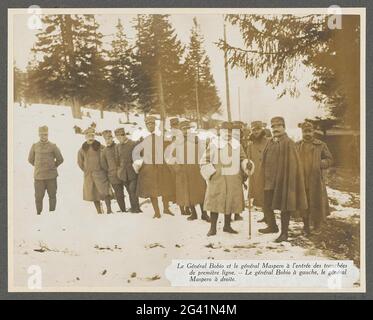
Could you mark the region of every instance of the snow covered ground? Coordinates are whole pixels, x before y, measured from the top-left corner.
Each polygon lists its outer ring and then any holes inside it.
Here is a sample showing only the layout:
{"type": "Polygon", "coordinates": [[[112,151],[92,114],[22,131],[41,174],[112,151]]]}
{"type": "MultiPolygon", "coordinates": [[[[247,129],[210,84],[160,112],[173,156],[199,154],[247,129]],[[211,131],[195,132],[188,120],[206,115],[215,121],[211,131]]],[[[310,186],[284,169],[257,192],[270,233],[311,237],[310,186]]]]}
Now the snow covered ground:
{"type": "MultiPolygon", "coordinates": [[[[143,214],[117,213],[110,215],[96,215],[93,203],[82,201],[83,175],[77,165],[77,152],[83,142],[84,136],[75,134],[73,128],[75,124],[85,129],[92,121],[96,121],[98,131],[119,128],[119,114],[106,112],[103,121],[99,117],[99,112],[88,110],[93,117],[82,120],[72,120],[70,108],[59,106],[34,105],[26,109],[15,105],[14,112],[14,212],[9,215],[13,226],[13,285],[26,288],[29,275],[27,271],[30,265],[40,265],[43,275],[43,288],[108,287],[125,290],[125,287],[166,287],[170,285],[164,274],[165,268],[175,259],[328,259],[319,251],[310,253],[306,248],[293,246],[289,243],[277,244],[273,242],[276,235],[260,235],[256,232],[262,225],[257,222],[263,215],[253,210],[252,238],[248,239],[248,212],[243,213],[244,221],[233,222],[233,227],[239,231],[238,235],[222,233],[222,215],[220,218],[218,236],[206,238],[209,224],[201,220],[187,221],[185,216],[181,216],[177,207],[172,206],[175,216],[164,216],[160,219],[152,219],[152,211],[150,203],[146,202],[142,205],[143,214]],[[38,126],[45,124],[49,126],[50,140],[58,145],[65,159],[59,170],[57,211],[53,213],[48,212],[47,195],[44,202],[45,210],[41,216],[35,215],[33,180],[33,167],[27,163],[28,153],[32,143],[38,140],[38,126]]],[[[349,203],[349,195],[330,188],[330,195],[341,204],[333,214],[343,217],[360,215],[359,210],[343,206],[349,203]]],[[[131,116],[131,121],[137,121],[139,126],[143,126],[143,118],[131,116]]],[[[124,125],[131,131],[135,130],[138,126],[124,125]]],[[[119,209],[115,202],[113,210],[119,209]]]]}

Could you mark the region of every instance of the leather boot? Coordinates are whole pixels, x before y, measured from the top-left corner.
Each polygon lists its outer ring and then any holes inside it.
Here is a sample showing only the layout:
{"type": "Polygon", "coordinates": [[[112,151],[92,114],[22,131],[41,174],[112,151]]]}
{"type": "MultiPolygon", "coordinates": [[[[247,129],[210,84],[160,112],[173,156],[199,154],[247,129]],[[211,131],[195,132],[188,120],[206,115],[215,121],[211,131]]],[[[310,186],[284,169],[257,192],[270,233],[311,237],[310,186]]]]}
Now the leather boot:
{"type": "Polygon", "coordinates": [[[223,231],[228,233],[237,234],[238,232],[231,227],[231,215],[229,214],[225,214],[224,217],[224,224],[223,231]]]}
{"type": "Polygon", "coordinates": [[[105,202],[107,210],[107,214],[112,214],[111,204],[111,200],[110,196],[106,196],[108,197],[105,197],[105,202]]]}
{"type": "Polygon", "coordinates": [[[282,212],[281,215],[281,232],[280,236],[274,241],[277,243],[278,243],[289,240],[288,239],[288,231],[290,219],[290,213],[288,212],[282,212]]]}
{"type": "Polygon", "coordinates": [[[218,213],[214,212],[211,212],[210,215],[210,229],[208,233],[207,232],[207,236],[211,236],[216,235],[217,231],[217,225],[218,217],[218,213]]]}
{"type": "Polygon", "coordinates": [[[193,206],[188,207],[191,209],[189,210],[193,213],[186,219],[190,221],[198,219],[198,218],[195,207],[193,206]]]}
{"type": "Polygon", "coordinates": [[[102,214],[101,204],[100,201],[94,201],[94,204],[98,214],[102,214]]]}
{"type": "Polygon", "coordinates": [[[303,217],[303,221],[304,225],[303,230],[306,236],[310,236],[311,234],[310,225],[310,221],[309,216],[305,216],[307,217],[303,217]]]}
{"type": "Polygon", "coordinates": [[[207,222],[210,222],[210,218],[207,213],[206,211],[202,211],[201,219],[207,222]]]}
{"type": "Polygon", "coordinates": [[[158,204],[158,199],[156,196],[155,198],[151,198],[151,202],[154,210],[154,214],[153,218],[161,218],[160,212],[158,204]]]}

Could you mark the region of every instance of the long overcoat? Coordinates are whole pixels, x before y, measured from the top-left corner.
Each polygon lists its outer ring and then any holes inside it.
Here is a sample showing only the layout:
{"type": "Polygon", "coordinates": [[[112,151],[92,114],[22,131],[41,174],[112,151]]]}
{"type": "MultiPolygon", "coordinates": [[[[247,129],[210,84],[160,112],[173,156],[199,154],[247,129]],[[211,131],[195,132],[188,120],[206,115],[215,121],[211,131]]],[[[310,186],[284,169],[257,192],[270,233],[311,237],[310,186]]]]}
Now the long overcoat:
{"type": "Polygon", "coordinates": [[[83,200],[90,201],[95,201],[104,200],[106,196],[110,195],[110,187],[108,178],[105,171],[102,167],[101,162],[101,156],[102,146],[98,141],[94,141],[90,146],[86,141],[82,146],[78,153],[78,164],[80,168],[84,173],[83,194],[83,200]]]}
{"type": "Polygon", "coordinates": [[[284,212],[290,212],[293,217],[300,217],[299,213],[308,208],[304,182],[303,170],[299,155],[294,141],[285,134],[277,141],[276,137],[270,139],[263,153],[262,167],[261,174],[264,175],[266,170],[265,166],[268,147],[269,149],[273,143],[279,143],[279,154],[277,158],[277,170],[275,180],[275,184],[273,192],[272,204],[271,206],[273,210],[280,210],[284,212]]]}
{"type": "Polygon", "coordinates": [[[329,205],[325,181],[324,180],[324,170],[328,169],[333,164],[333,157],[325,143],[317,139],[313,139],[310,146],[306,152],[305,144],[307,143],[302,140],[297,142],[296,144],[301,160],[308,156],[311,161],[307,163],[303,162],[303,168],[305,176],[305,184],[309,207],[308,212],[313,223],[321,223],[330,213],[329,205]],[[304,154],[308,152],[311,154],[304,154]]]}
{"type": "Polygon", "coordinates": [[[237,143],[223,143],[219,142],[217,143],[211,142],[208,147],[206,152],[202,160],[201,169],[202,171],[204,166],[213,166],[216,172],[208,179],[206,192],[204,202],[204,209],[211,212],[222,213],[227,215],[232,214],[238,214],[244,211],[243,175],[244,175],[241,169],[241,162],[248,159],[239,142],[235,141],[237,143]],[[233,157],[234,160],[228,165],[226,161],[222,161],[222,155],[227,154],[233,154],[232,152],[236,153],[237,157],[233,157]],[[226,170],[230,167],[232,170],[226,170]]]}
{"type": "Polygon", "coordinates": [[[163,135],[157,135],[153,133],[145,138],[142,142],[137,145],[138,148],[145,147],[144,162],[139,172],[137,182],[137,196],[143,198],[157,197],[160,196],[167,197],[169,200],[174,201],[175,195],[175,180],[170,167],[165,161],[164,156],[164,151],[165,145],[163,140],[163,135]]]}
{"type": "Polygon", "coordinates": [[[185,140],[175,142],[176,148],[184,148],[183,159],[179,161],[171,166],[175,174],[176,184],[176,203],[180,206],[194,206],[198,204],[203,204],[206,190],[206,183],[200,172],[199,160],[203,154],[202,149],[202,144],[199,143],[199,140],[195,140],[185,137],[185,140]]]}
{"type": "Polygon", "coordinates": [[[253,201],[253,205],[263,207],[264,185],[263,176],[261,172],[262,161],[263,153],[265,149],[269,139],[264,135],[258,140],[250,141],[247,147],[247,155],[250,160],[254,163],[255,170],[249,181],[249,197],[254,199],[253,201]]]}

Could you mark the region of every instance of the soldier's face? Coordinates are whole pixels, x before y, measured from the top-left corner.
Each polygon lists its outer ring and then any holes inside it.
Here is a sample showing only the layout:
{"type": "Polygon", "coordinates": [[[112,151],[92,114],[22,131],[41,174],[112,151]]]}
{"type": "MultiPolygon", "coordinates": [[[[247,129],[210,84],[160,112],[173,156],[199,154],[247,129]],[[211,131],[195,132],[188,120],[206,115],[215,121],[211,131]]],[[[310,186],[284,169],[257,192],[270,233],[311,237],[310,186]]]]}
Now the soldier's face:
{"type": "Polygon", "coordinates": [[[113,137],[112,136],[108,136],[106,137],[105,138],[105,142],[107,146],[108,146],[112,145],[113,141],[113,137]]]}
{"type": "Polygon", "coordinates": [[[252,129],[252,133],[254,137],[255,138],[259,138],[263,131],[263,128],[257,127],[256,127],[252,129]]]}
{"type": "Polygon", "coordinates": [[[88,144],[92,144],[93,143],[95,139],[95,135],[93,133],[89,133],[85,135],[86,141],[88,144]]]}
{"type": "Polygon", "coordinates": [[[149,132],[151,132],[151,133],[155,131],[155,122],[150,122],[146,123],[146,126],[149,132]]]}
{"type": "Polygon", "coordinates": [[[273,136],[276,137],[283,135],[285,133],[285,129],[284,125],[280,124],[275,124],[271,126],[272,130],[273,136]]]}
{"type": "Polygon", "coordinates": [[[124,134],[118,134],[120,135],[116,135],[117,140],[118,138],[119,143],[125,143],[128,139],[126,135],[124,134]]]}
{"type": "Polygon", "coordinates": [[[302,131],[303,139],[307,141],[309,141],[313,139],[314,135],[314,131],[311,129],[305,129],[303,130],[302,131]]]}
{"type": "Polygon", "coordinates": [[[40,133],[39,136],[41,142],[47,142],[48,140],[48,133],[40,133]]]}

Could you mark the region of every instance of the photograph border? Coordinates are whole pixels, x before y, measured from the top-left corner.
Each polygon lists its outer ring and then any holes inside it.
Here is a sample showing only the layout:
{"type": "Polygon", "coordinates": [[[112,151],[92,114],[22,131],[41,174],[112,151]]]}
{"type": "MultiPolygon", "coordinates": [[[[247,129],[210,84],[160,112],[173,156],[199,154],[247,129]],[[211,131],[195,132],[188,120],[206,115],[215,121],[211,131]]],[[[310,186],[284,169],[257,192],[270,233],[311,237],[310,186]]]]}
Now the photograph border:
{"type": "MultiPolygon", "coordinates": [[[[95,288],[91,287],[87,288],[48,288],[48,291],[42,290],[41,292],[114,292],[128,293],[135,292],[172,293],[173,297],[175,293],[190,293],[194,292],[203,293],[240,293],[245,294],[256,293],[277,293],[281,292],[294,293],[327,293],[335,295],[341,293],[361,293],[365,292],[367,287],[366,274],[366,245],[368,242],[366,235],[367,229],[366,219],[367,219],[365,203],[369,197],[366,197],[366,184],[365,173],[367,173],[365,165],[365,154],[366,149],[365,130],[365,121],[368,121],[368,110],[366,110],[366,105],[365,94],[367,94],[365,85],[366,81],[366,73],[367,67],[364,63],[368,63],[366,53],[367,46],[366,39],[366,13],[364,8],[344,8],[342,13],[347,14],[352,13],[361,15],[361,84],[361,142],[361,192],[360,196],[361,202],[361,232],[360,236],[361,246],[361,267],[360,271],[361,275],[361,286],[358,288],[337,290],[319,290],[311,288],[298,288],[294,290],[290,288],[285,289],[281,288],[233,288],[229,287],[213,288],[209,288],[201,287],[197,288],[155,287],[141,287],[107,288],[95,288]]],[[[246,13],[261,13],[271,9],[271,13],[282,13],[305,12],[306,8],[290,8],[286,7],[276,8],[254,8],[254,6],[249,9],[241,7],[237,8],[202,8],[192,7],[185,9],[172,7],[161,9],[157,8],[125,8],[121,9],[117,8],[113,9],[109,8],[68,8],[51,9],[43,8],[42,1],[40,5],[44,13],[54,13],[56,9],[60,13],[75,13],[82,10],[86,13],[95,13],[96,10],[100,10],[99,14],[120,13],[133,13],[133,11],[140,9],[142,13],[160,13],[166,11],[169,13],[207,13],[205,14],[218,13],[237,12],[237,10],[246,13]]],[[[8,78],[5,82],[8,82],[8,102],[4,104],[7,105],[9,111],[13,101],[12,88],[13,83],[12,79],[13,73],[12,36],[12,15],[16,13],[27,13],[27,9],[13,9],[9,8],[8,13],[8,78]]],[[[8,156],[7,160],[8,168],[8,191],[7,200],[9,212],[12,212],[12,194],[11,190],[13,190],[12,179],[13,169],[11,165],[13,162],[12,129],[13,117],[12,112],[8,112],[7,117],[2,117],[2,121],[8,119],[8,156]]],[[[9,286],[8,290],[14,292],[24,292],[24,290],[19,290],[11,284],[12,274],[12,265],[13,259],[10,239],[13,239],[13,229],[12,220],[8,219],[8,255],[9,259],[8,264],[9,286]]],[[[309,8],[314,13],[326,13],[326,8],[309,8]]],[[[250,1],[245,1],[245,6],[250,6],[250,1]]],[[[106,6],[110,6],[110,1],[107,1],[106,6]]],[[[87,1],[87,3],[94,3],[94,1],[87,1]]],[[[6,262],[7,258],[1,260],[6,262]]],[[[7,128],[3,124],[2,128],[7,128]]],[[[38,291],[32,291],[33,294],[38,291]]]]}

